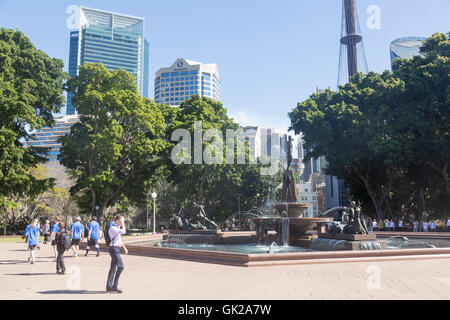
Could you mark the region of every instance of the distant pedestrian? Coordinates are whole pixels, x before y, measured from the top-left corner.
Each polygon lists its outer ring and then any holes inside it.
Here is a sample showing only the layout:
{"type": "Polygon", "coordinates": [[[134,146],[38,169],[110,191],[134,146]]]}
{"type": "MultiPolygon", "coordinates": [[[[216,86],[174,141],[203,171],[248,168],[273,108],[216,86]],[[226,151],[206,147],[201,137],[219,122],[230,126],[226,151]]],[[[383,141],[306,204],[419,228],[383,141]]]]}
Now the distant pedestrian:
{"type": "Polygon", "coordinates": [[[377,219],[373,219],[372,226],[373,231],[378,231],[378,224],[376,220],[377,219]]]}
{"type": "Polygon", "coordinates": [[[87,256],[91,247],[95,247],[97,252],[96,256],[99,257],[100,255],[100,248],[98,242],[100,230],[100,226],[97,220],[96,216],[92,217],[91,221],[88,226],[88,236],[87,238],[88,242],[86,248],[86,252],[85,256],[87,256]]]}
{"type": "Polygon", "coordinates": [[[42,228],[42,233],[44,237],[44,239],[43,244],[47,244],[49,240],[50,232],[50,225],[49,220],[46,220],[46,222],[42,228]]]}
{"type": "Polygon", "coordinates": [[[446,224],[447,232],[450,232],[450,218],[449,216],[446,224]]]}
{"type": "Polygon", "coordinates": [[[34,219],[32,223],[28,225],[25,232],[28,237],[29,256],[28,260],[30,264],[35,264],[35,248],[37,247],[39,239],[40,233],[40,228],[39,221],[38,219],[34,219]]]}
{"type": "Polygon", "coordinates": [[[431,221],[429,225],[431,232],[436,232],[436,223],[433,221],[431,221]]]}
{"type": "Polygon", "coordinates": [[[64,258],[64,254],[66,251],[65,243],[64,242],[64,238],[65,236],[70,237],[68,233],[65,229],[65,226],[63,222],[59,222],[58,225],[58,230],[55,235],[55,241],[57,249],[58,255],[56,261],[56,265],[57,273],[60,274],[65,274],[66,269],[65,266],[64,258]]]}
{"type": "Polygon", "coordinates": [[[111,262],[110,269],[108,275],[106,290],[108,292],[113,292],[122,293],[122,290],[120,289],[118,284],[120,276],[124,269],[124,267],[120,252],[121,247],[124,247],[126,255],[128,252],[126,248],[123,244],[121,240],[121,235],[126,233],[125,220],[123,216],[117,215],[109,228],[108,233],[111,240],[109,245],[110,245],[109,251],[111,258],[111,262]]]}
{"type": "Polygon", "coordinates": [[[398,224],[399,231],[403,231],[403,228],[404,224],[402,219],[401,218],[398,224]]]}
{"type": "Polygon", "coordinates": [[[384,226],[382,219],[380,219],[378,225],[378,229],[379,231],[383,231],[385,229],[383,228],[384,226]]]}
{"type": "Polygon", "coordinates": [[[390,229],[393,233],[395,230],[395,223],[392,218],[390,221],[390,229]]]}
{"type": "Polygon", "coordinates": [[[57,218],[55,217],[53,221],[53,225],[51,227],[51,245],[53,248],[55,260],[56,262],[57,256],[57,248],[55,240],[56,234],[59,230],[58,223],[59,222],[57,218]]]}
{"type": "Polygon", "coordinates": [[[70,230],[72,237],[72,249],[74,253],[73,255],[74,257],[78,257],[79,249],[79,245],[82,240],[83,240],[84,236],[84,231],[85,231],[84,227],[81,223],[81,218],[77,216],[75,223],[71,225],[70,230]]]}
{"type": "Polygon", "coordinates": [[[419,222],[416,220],[413,224],[413,231],[415,232],[419,232],[419,222]]]}
{"type": "Polygon", "coordinates": [[[424,221],[423,224],[423,232],[428,232],[429,223],[426,221],[424,221]]]}
{"type": "Polygon", "coordinates": [[[390,231],[390,223],[388,219],[385,219],[384,223],[384,227],[386,231],[390,231]]]}

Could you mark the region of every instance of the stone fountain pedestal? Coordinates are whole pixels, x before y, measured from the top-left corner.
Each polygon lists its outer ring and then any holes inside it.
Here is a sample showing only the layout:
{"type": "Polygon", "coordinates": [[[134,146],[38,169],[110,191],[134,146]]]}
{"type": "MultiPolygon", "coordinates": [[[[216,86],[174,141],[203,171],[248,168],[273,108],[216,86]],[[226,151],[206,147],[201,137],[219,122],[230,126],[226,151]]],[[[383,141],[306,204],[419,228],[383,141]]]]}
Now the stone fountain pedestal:
{"type": "Polygon", "coordinates": [[[361,248],[361,244],[366,241],[369,242],[377,242],[379,245],[379,250],[383,250],[387,249],[387,241],[377,241],[376,234],[372,233],[368,234],[331,234],[324,232],[322,232],[317,235],[317,239],[324,239],[341,241],[345,241],[339,250],[354,251],[358,251],[362,250],[361,248]]]}

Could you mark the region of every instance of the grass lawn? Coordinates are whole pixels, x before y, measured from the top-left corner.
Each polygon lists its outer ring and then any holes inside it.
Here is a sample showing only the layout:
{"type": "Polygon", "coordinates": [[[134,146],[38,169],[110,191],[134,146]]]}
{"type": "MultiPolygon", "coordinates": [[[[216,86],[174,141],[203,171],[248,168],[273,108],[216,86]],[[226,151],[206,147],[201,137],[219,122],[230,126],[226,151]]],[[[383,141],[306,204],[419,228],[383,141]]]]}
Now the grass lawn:
{"type": "MultiPolygon", "coordinates": [[[[21,242],[25,243],[25,239],[23,239],[19,236],[12,236],[10,237],[0,237],[0,243],[16,243],[21,242]]],[[[42,242],[44,238],[45,237],[40,237],[39,240],[39,242],[42,242]]]]}

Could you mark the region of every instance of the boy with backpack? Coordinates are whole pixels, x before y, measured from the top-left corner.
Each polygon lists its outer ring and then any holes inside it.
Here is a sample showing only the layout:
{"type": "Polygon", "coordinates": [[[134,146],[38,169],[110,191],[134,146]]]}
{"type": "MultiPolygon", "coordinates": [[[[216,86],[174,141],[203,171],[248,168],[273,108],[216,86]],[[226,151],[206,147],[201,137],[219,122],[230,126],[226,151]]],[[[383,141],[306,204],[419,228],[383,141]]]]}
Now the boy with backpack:
{"type": "Polygon", "coordinates": [[[72,244],[72,240],[69,234],[65,229],[65,226],[63,222],[59,222],[58,227],[59,231],[57,233],[56,231],[55,240],[56,246],[58,254],[56,261],[56,266],[58,275],[59,274],[65,274],[66,269],[65,268],[64,257],[64,253],[70,248],[72,244]]]}

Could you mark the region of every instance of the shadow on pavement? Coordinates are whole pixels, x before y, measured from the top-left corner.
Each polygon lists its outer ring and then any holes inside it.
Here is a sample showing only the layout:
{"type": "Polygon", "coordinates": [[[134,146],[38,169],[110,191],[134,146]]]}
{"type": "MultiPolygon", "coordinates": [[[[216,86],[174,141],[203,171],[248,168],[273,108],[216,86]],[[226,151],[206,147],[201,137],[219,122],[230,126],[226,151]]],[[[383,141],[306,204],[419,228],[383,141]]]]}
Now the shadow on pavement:
{"type": "Polygon", "coordinates": [[[47,291],[38,292],[36,293],[43,294],[106,294],[106,291],[96,291],[78,290],[51,290],[47,291]]]}
{"type": "Polygon", "coordinates": [[[7,275],[24,276],[31,276],[48,275],[57,275],[56,272],[54,273],[25,273],[9,274],[5,274],[3,275],[7,275]]]}
{"type": "Polygon", "coordinates": [[[0,260],[0,265],[4,265],[17,264],[30,264],[25,260],[2,260],[1,262],[0,260]]]}

